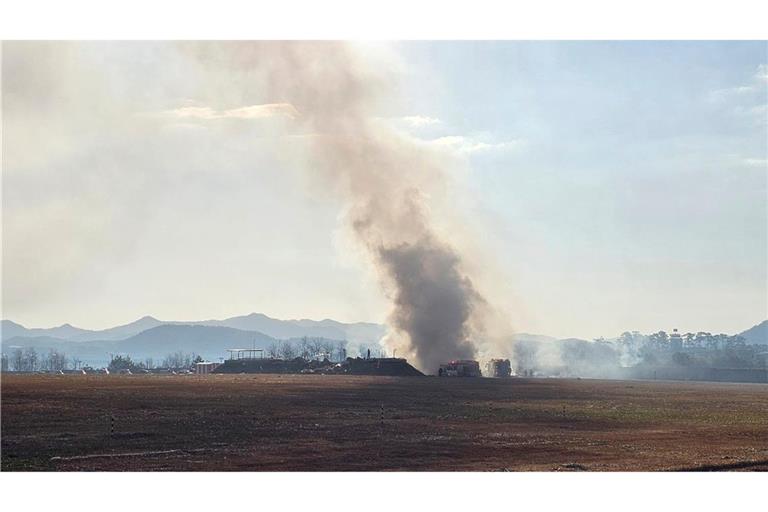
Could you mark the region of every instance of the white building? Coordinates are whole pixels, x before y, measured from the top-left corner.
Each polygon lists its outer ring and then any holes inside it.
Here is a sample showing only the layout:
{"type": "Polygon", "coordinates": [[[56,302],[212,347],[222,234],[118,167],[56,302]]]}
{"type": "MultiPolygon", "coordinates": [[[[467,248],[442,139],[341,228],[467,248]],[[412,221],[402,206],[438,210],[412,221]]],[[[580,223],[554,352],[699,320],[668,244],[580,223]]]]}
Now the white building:
{"type": "Polygon", "coordinates": [[[204,361],[205,362],[199,362],[195,364],[195,374],[202,375],[211,373],[218,367],[220,363],[204,361]]]}

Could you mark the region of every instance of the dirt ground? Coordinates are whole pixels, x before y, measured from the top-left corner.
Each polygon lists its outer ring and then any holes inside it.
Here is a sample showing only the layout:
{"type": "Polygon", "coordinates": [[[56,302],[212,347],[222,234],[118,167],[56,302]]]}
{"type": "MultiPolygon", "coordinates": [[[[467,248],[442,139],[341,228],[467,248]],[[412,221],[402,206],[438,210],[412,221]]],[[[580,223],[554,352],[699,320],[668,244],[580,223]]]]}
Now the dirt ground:
{"type": "Polygon", "coordinates": [[[504,471],[768,470],[768,385],[642,381],[615,381],[548,379],[441,379],[437,378],[298,375],[117,376],[5,376],[1,377],[1,470],[110,471],[174,470],[179,471],[367,471],[371,470],[504,471]]]}

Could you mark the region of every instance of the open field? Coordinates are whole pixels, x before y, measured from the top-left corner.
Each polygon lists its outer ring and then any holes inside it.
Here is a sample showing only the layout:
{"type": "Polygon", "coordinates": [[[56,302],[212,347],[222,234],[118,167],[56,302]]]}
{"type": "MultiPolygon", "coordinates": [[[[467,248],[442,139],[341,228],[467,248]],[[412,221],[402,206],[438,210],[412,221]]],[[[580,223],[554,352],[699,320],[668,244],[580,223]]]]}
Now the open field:
{"type": "Polygon", "coordinates": [[[708,469],[768,470],[768,385],[744,384],[534,379],[445,379],[431,378],[297,375],[119,376],[42,376],[5,374],[2,378],[2,470],[232,470],[239,471],[320,470],[588,470],[592,471],[708,469]],[[110,416],[114,416],[114,433],[110,433],[110,416]]]}

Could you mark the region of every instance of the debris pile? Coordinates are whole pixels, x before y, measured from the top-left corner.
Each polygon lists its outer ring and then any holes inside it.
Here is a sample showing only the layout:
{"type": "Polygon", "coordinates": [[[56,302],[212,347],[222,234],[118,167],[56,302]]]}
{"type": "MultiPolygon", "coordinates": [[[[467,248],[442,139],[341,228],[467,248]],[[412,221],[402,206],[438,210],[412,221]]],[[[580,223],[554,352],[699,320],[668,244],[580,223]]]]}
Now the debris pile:
{"type": "Polygon", "coordinates": [[[306,360],[299,357],[288,360],[270,358],[238,359],[227,360],[216,368],[212,373],[234,374],[245,373],[309,374],[373,375],[392,376],[424,376],[421,372],[408,363],[405,358],[348,358],[341,362],[333,362],[327,359],[319,360],[306,360]]]}

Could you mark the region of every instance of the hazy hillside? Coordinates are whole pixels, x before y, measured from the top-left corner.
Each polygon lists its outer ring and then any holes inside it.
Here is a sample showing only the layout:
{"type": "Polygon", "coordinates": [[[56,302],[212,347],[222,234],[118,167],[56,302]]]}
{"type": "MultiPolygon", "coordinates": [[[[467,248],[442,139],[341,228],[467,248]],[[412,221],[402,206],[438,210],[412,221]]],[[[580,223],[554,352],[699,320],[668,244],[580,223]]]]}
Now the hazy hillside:
{"type": "Polygon", "coordinates": [[[14,337],[2,341],[2,351],[7,354],[18,348],[22,349],[30,347],[35,349],[40,357],[52,349],[64,353],[69,359],[78,358],[85,364],[100,366],[106,365],[109,361],[111,353],[118,353],[116,341],[111,340],[103,341],[76,342],[48,336],[41,336],[37,337],[14,337]]]}
{"type": "Polygon", "coordinates": [[[248,315],[229,318],[224,320],[209,320],[195,323],[202,325],[223,326],[244,330],[253,330],[262,332],[276,338],[286,339],[291,337],[310,336],[334,338],[344,338],[345,334],[342,330],[316,325],[309,325],[304,327],[295,323],[295,321],[274,319],[259,313],[253,313],[248,315]]]}
{"type": "Polygon", "coordinates": [[[28,328],[8,320],[2,320],[2,341],[21,336],[26,337],[35,337],[46,336],[71,341],[121,340],[130,337],[143,331],[166,323],[149,316],[145,316],[138,320],[125,325],[118,326],[102,330],[90,330],[74,327],[68,324],[52,328],[28,328]]]}
{"type": "Polygon", "coordinates": [[[159,364],[164,357],[175,352],[195,353],[213,361],[227,356],[226,348],[266,348],[276,340],[260,332],[240,330],[226,327],[189,325],[162,325],[147,330],[123,340],[94,340],[77,342],[48,336],[28,337],[13,337],[2,342],[2,350],[7,354],[16,348],[34,347],[41,355],[51,349],[65,353],[69,358],[76,357],[87,363],[95,365],[107,365],[111,354],[126,354],[137,360],[142,360],[151,356],[159,364]]]}
{"type": "Polygon", "coordinates": [[[51,328],[27,328],[17,323],[7,320],[2,320],[2,339],[4,340],[18,336],[32,337],[47,336],[64,339],[68,339],[90,331],[75,327],[69,324],[64,324],[60,326],[51,328]]]}
{"type": "Polygon", "coordinates": [[[747,340],[747,343],[754,344],[768,344],[768,320],[766,320],[739,334],[747,340]]]}
{"type": "Polygon", "coordinates": [[[319,322],[312,320],[291,320],[302,327],[308,327],[314,325],[319,325],[325,327],[330,327],[341,331],[345,334],[345,338],[338,338],[343,339],[352,340],[360,343],[369,344],[377,343],[386,333],[386,327],[380,324],[360,322],[349,324],[342,323],[334,320],[326,319],[319,322]]]}
{"type": "Polygon", "coordinates": [[[536,342],[553,342],[558,341],[557,338],[549,336],[536,334],[522,333],[515,333],[512,337],[513,341],[536,342]]]}
{"type": "Polygon", "coordinates": [[[321,337],[340,340],[345,339],[361,343],[375,343],[385,334],[385,326],[371,323],[360,323],[346,324],[329,319],[318,321],[305,319],[299,320],[283,320],[275,319],[259,313],[253,313],[248,315],[229,318],[224,320],[211,320],[199,322],[193,322],[202,325],[212,325],[225,326],[245,330],[256,330],[278,339],[297,338],[305,336],[312,337],[321,337]]]}
{"type": "Polygon", "coordinates": [[[194,325],[162,325],[142,332],[124,340],[117,342],[116,347],[119,352],[131,354],[140,354],[144,357],[160,358],[174,351],[193,352],[199,354],[206,358],[214,360],[227,355],[226,348],[267,348],[275,339],[262,333],[254,331],[247,331],[226,327],[194,325]]]}
{"type": "Polygon", "coordinates": [[[357,323],[347,324],[328,319],[320,321],[310,320],[283,320],[275,319],[259,313],[253,313],[248,315],[229,318],[223,320],[185,321],[162,321],[150,316],[146,316],[127,324],[102,330],[90,330],[82,329],[66,324],[59,327],[42,329],[38,328],[28,328],[8,320],[2,321],[2,340],[18,337],[31,337],[46,336],[79,342],[113,340],[122,340],[162,325],[193,325],[227,327],[247,331],[257,331],[273,338],[282,339],[308,337],[320,337],[339,340],[347,340],[362,344],[374,344],[385,334],[385,326],[371,323],[357,323]]]}
{"type": "Polygon", "coordinates": [[[15,336],[2,341],[2,349],[5,354],[16,348],[21,348],[32,347],[38,349],[44,348],[45,349],[51,348],[58,349],[61,347],[68,347],[73,345],[72,341],[50,336],[15,336]]]}
{"type": "Polygon", "coordinates": [[[19,336],[23,336],[27,335],[28,330],[21,325],[16,323],[9,320],[2,320],[1,327],[2,340],[4,340],[19,336]]]}
{"type": "Polygon", "coordinates": [[[70,339],[77,341],[102,340],[122,340],[146,330],[162,325],[166,323],[149,316],[145,316],[137,320],[128,324],[97,331],[84,331],[70,339]]]}

